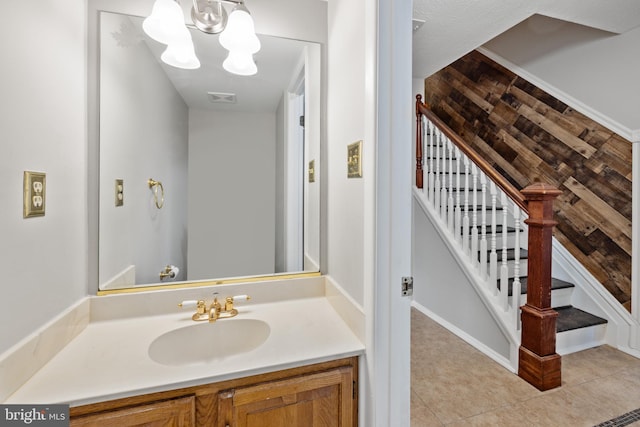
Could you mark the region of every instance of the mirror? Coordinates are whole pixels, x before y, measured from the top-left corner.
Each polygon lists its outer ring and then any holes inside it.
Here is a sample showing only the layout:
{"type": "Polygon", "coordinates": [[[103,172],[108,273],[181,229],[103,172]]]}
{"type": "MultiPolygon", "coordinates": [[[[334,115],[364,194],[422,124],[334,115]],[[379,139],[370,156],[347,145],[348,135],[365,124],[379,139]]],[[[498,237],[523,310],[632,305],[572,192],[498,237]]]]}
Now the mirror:
{"type": "Polygon", "coordinates": [[[218,43],[218,36],[190,29],[201,67],[197,70],[182,70],[165,64],[159,59],[165,47],[147,37],[140,27],[144,18],[103,11],[100,15],[99,90],[99,290],[106,290],[199,281],[210,282],[232,278],[319,270],[320,210],[319,167],[320,157],[320,44],[258,34],[263,48],[254,56],[259,72],[250,77],[232,75],[221,68],[227,52],[218,43]]]}

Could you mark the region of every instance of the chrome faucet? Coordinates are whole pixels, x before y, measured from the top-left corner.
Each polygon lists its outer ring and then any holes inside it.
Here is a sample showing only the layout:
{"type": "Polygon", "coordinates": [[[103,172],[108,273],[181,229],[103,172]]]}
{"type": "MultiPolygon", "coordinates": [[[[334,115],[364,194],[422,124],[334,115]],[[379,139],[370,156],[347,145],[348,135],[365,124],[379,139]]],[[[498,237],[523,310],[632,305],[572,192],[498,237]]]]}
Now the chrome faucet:
{"type": "Polygon", "coordinates": [[[193,313],[192,320],[197,321],[205,321],[214,322],[220,319],[235,317],[238,313],[237,309],[234,308],[234,301],[250,300],[250,296],[246,295],[239,295],[225,298],[224,309],[218,300],[218,293],[214,293],[214,299],[208,307],[204,300],[186,300],[178,304],[179,307],[184,308],[196,308],[196,313],[193,313]]]}

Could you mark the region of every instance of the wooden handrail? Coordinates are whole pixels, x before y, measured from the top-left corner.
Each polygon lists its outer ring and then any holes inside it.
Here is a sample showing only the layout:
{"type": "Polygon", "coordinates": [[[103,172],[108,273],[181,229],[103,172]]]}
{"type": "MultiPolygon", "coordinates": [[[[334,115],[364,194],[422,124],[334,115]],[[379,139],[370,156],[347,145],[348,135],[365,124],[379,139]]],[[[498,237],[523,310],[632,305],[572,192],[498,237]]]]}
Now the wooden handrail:
{"type": "Polygon", "coordinates": [[[522,193],[500,174],[494,169],[492,165],[483,158],[473,149],[457,134],[432,111],[426,104],[422,102],[422,95],[418,94],[416,98],[417,142],[416,147],[416,185],[422,182],[422,146],[421,115],[425,116],[467,156],[472,161],[526,213],[528,213],[528,208],[527,203],[522,193]],[[417,176],[420,171],[420,178],[417,176]]]}

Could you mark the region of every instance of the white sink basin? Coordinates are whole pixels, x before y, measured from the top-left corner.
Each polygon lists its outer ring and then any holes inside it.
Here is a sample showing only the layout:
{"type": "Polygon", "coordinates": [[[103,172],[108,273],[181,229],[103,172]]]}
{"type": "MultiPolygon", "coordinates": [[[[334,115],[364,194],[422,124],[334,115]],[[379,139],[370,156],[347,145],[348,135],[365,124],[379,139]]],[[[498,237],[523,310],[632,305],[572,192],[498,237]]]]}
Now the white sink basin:
{"type": "Polygon", "coordinates": [[[236,319],[221,319],[213,323],[196,323],[167,332],[159,336],[150,344],[148,352],[151,359],[160,364],[175,366],[193,364],[203,364],[250,351],[258,347],[265,342],[270,333],[270,327],[266,322],[254,319],[236,319]]]}

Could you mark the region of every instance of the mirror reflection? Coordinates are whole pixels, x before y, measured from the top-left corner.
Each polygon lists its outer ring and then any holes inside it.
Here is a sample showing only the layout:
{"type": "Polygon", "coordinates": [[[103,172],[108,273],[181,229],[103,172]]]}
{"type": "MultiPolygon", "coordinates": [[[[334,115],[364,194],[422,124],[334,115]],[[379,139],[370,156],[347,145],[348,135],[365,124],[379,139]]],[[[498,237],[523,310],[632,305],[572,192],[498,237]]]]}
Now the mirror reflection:
{"type": "Polygon", "coordinates": [[[320,46],[316,43],[258,35],[262,48],[254,57],[259,72],[252,76],[234,76],[221,67],[227,53],[219,44],[217,36],[190,29],[200,66],[197,70],[178,69],[159,60],[165,46],[147,37],[141,28],[143,18],[101,11],[100,16],[99,116],[100,127],[99,289],[105,290],[145,285],[218,280],[241,276],[257,276],[306,271],[318,271],[319,247],[320,46]]]}

